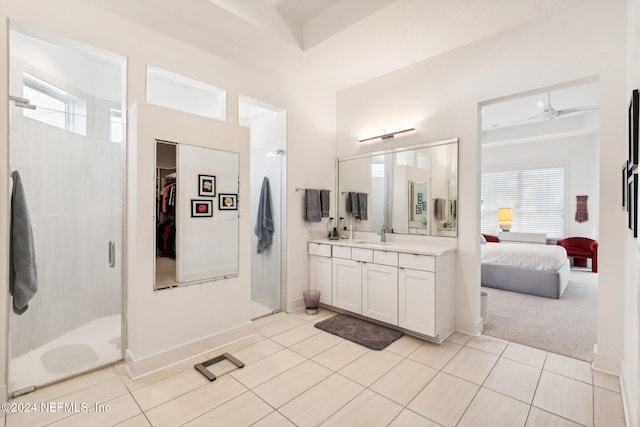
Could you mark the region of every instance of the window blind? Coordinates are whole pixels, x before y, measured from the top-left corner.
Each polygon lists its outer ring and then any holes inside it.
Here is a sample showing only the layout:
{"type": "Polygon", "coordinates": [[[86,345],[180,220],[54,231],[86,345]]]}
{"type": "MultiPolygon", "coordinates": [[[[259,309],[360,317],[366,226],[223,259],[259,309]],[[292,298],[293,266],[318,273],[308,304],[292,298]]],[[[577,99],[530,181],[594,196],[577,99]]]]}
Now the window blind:
{"type": "Polygon", "coordinates": [[[564,191],[565,167],[559,167],[537,168],[490,172],[483,173],[481,183],[481,227],[482,233],[495,234],[499,231],[498,219],[498,208],[505,207],[511,207],[513,211],[512,232],[545,233],[549,239],[558,239],[564,237],[564,216],[565,198],[564,191]]]}

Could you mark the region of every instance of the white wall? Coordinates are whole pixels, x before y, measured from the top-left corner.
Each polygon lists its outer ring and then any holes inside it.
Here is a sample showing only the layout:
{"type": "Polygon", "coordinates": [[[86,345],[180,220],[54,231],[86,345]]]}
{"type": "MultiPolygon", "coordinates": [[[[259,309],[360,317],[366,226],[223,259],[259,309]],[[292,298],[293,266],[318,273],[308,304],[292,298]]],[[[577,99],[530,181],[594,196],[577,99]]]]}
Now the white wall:
{"type": "Polygon", "coordinates": [[[598,239],[598,209],[599,205],[598,188],[598,158],[597,154],[598,144],[597,135],[586,135],[567,138],[560,138],[501,146],[493,147],[489,145],[482,148],[482,171],[503,170],[541,166],[567,166],[565,204],[565,237],[578,236],[598,239]],[[588,195],[588,206],[589,217],[588,221],[581,223],[575,222],[576,202],[576,195],[588,195]]]}
{"type": "MultiPolygon", "coordinates": [[[[0,53],[3,59],[0,68],[0,76],[6,76],[8,63],[6,22],[3,18],[12,18],[26,25],[48,31],[128,57],[127,88],[128,105],[145,100],[145,86],[146,64],[150,64],[227,90],[227,121],[237,123],[238,93],[279,106],[288,111],[287,117],[288,163],[287,197],[289,201],[287,208],[288,229],[286,270],[288,286],[288,310],[303,307],[302,291],[308,288],[308,266],[306,244],[309,234],[323,229],[321,224],[306,224],[302,219],[302,198],[294,191],[295,186],[333,188],[335,181],[333,174],[335,155],[335,94],[324,90],[316,84],[290,75],[278,75],[271,70],[251,69],[185,44],[109,13],[87,1],[77,0],[61,0],[54,3],[46,0],[7,0],[0,3],[0,53]]],[[[6,236],[8,225],[8,194],[5,186],[0,186],[0,236],[6,236]]],[[[0,279],[0,330],[6,330],[6,320],[8,277],[6,272],[0,279]]],[[[8,127],[6,105],[2,103],[0,110],[2,123],[0,137],[0,158],[6,159],[8,150],[8,127]]],[[[142,305],[137,305],[141,318],[130,318],[126,325],[130,335],[139,331],[145,315],[154,316],[153,311],[142,305]]],[[[142,281],[129,281],[126,285],[128,290],[153,288],[148,277],[142,281]]],[[[8,183],[8,164],[4,159],[0,164],[0,178],[8,183]]],[[[133,341],[130,346],[136,355],[152,354],[152,348],[142,352],[140,344],[133,341]]],[[[0,249],[0,266],[6,266],[8,246],[4,243],[0,249]]],[[[8,96],[7,77],[0,80],[0,95],[8,96]]],[[[129,162],[145,162],[129,150],[129,162]]],[[[164,344],[168,347],[180,345],[182,341],[167,340],[164,344]]],[[[6,384],[5,372],[0,370],[0,384],[6,384]]],[[[4,362],[5,354],[0,352],[0,362],[4,362]]],[[[129,251],[135,242],[128,241],[129,251]]],[[[192,297],[193,303],[199,303],[196,296],[192,297]]]]}
{"type": "MultiPolygon", "coordinates": [[[[239,154],[239,182],[249,182],[249,134],[246,128],[146,104],[133,104],[129,109],[130,124],[129,133],[127,235],[128,246],[127,263],[127,347],[125,357],[127,368],[132,376],[136,377],[251,334],[249,307],[250,295],[250,227],[248,219],[249,203],[239,203],[240,222],[238,235],[239,273],[237,277],[159,291],[153,291],[155,249],[154,240],[155,228],[152,220],[155,210],[155,172],[154,155],[156,139],[175,141],[193,146],[210,148],[239,154]]],[[[239,199],[248,199],[249,187],[240,187],[239,199]]],[[[216,208],[213,215],[222,215],[216,208]]],[[[210,242],[222,246],[225,242],[210,242]]]]}
{"type": "Polygon", "coordinates": [[[384,148],[459,137],[460,142],[456,308],[456,328],[462,331],[477,333],[482,329],[479,310],[479,285],[480,281],[479,248],[480,161],[478,104],[513,94],[592,76],[599,76],[601,86],[601,131],[599,167],[600,209],[600,281],[608,285],[599,288],[598,325],[598,352],[594,355],[595,367],[617,372],[622,354],[622,314],[619,308],[623,302],[622,271],[619,249],[624,241],[624,229],[621,225],[619,168],[625,152],[627,99],[624,81],[625,37],[625,0],[616,0],[605,3],[591,2],[542,20],[530,23],[408,67],[338,93],[337,98],[337,148],[339,156],[379,150],[383,144],[361,146],[356,137],[370,129],[384,129],[387,123],[414,122],[418,132],[396,138],[394,142],[384,144],[384,148]]]}
{"type": "MultiPolygon", "coordinates": [[[[640,239],[635,239],[627,232],[624,239],[624,251],[623,255],[624,267],[624,317],[622,367],[622,388],[625,405],[627,424],[632,427],[640,426],[640,265],[640,239]]],[[[626,93],[630,96],[631,91],[640,87],[640,0],[627,0],[627,66],[626,93]]],[[[620,212],[614,219],[616,223],[624,225],[626,220],[626,212],[620,212]]],[[[619,159],[620,165],[627,157],[626,149],[619,159]]]]}

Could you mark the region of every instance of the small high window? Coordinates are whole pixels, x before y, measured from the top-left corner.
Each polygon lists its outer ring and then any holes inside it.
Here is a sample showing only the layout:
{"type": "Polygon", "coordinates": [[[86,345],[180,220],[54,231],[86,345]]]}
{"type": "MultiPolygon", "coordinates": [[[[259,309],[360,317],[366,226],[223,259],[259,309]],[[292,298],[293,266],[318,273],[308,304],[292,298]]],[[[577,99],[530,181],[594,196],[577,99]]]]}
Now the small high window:
{"type": "Polygon", "coordinates": [[[123,130],[122,111],[117,109],[112,108],[110,111],[110,140],[113,142],[122,143],[123,139],[123,130]]]}
{"type": "Polygon", "coordinates": [[[86,136],[87,122],[86,118],[87,108],[87,102],[47,82],[27,73],[23,73],[23,97],[29,99],[30,103],[36,106],[35,110],[27,109],[23,111],[24,116],[66,130],[86,136]]]}
{"type": "Polygon", "coordinates": [[[226,120],[226,91],[211,85],[155,67],[147,65],[147,84],[146,101],[150,104],[224,121],[226,120]]]}

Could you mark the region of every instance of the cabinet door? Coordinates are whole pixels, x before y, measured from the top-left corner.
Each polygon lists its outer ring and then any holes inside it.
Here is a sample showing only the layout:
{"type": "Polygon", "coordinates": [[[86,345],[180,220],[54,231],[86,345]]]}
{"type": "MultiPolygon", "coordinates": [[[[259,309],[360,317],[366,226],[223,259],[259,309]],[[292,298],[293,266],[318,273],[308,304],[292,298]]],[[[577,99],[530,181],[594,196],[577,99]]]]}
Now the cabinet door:
{"type": "Polygon", "coordinates": [[[333,305],[339,308],[353,312],[358,314],[362,314],[361,263],[357,261],[336,258],[332,258],[332,273],[333,277],[332,286],[332,291],[333,305]]]}
{"type": "Polygon", "coordinates": [[[362,301],[363,299],[362,314],[365,316],[394,325],[398,325],[398,271],[397,267],[368,263],[364,263],[362,270],[363,277],[362,282],[362,301]]]}
{"type": "Polygon", "coordinates": [[[319,290],[321,293],[320,298],[320,302],[325,304],[332,305],[332,288],[331,283],[332,277],[331,270],[332,272],[331,258],[319,256],[310,256],[310,289],[319,290]]]}
{"type": "Polygon", "coordinates": [[[432,272],[401,268],[398,275],[399,279],[399,326],[417,332],[430,336],[435,337],[436,333],[435,316],[435,274],[432,272]]]}

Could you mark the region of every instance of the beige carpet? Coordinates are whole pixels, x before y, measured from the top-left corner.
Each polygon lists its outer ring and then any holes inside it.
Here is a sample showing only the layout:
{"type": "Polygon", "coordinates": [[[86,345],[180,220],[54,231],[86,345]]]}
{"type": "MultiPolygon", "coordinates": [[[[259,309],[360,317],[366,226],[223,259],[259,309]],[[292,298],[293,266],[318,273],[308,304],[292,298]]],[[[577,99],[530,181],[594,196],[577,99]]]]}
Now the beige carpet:
{"type": "Polygon", "coordinates": [[[596,340],[597,275],[589,270],[572,269],[569,283],[562,297],[558,300],[483,287],[488,294],[487,323],[484,327],[484,334],[540,349],[587,361],[592,361],[593,346],[596,340]]]}

